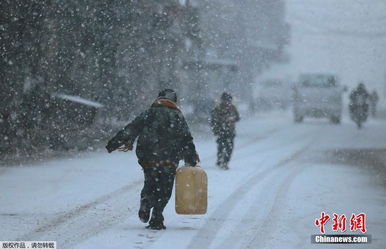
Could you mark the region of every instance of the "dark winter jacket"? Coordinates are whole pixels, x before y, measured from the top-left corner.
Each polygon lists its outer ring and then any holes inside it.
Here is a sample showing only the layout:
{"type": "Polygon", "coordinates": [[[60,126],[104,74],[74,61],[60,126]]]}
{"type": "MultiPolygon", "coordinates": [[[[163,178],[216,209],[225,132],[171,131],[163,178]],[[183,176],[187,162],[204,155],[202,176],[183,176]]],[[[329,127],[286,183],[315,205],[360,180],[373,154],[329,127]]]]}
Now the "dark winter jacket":
{"type": "Polygon", "coordinates": [[[368,104],[369,98],[369,94],[366,89],[366,88],[362,86],[358,86],[356,89],[351,92],[350,97],[350,105],[367,104],[368,104]]]}
{"type": "Polygon", "coordinates": [[[229,101],[222,101],[212,110],[211,115],[211,126],[213,131],[216,136],[227,135],[235,135],[235,123],[240,120],[240,117],[238,112],[235,106],[229,101]]]}
{"type": "Polygon", "coordinates": [[[185,119],[181,112],[173,101],[162,99],[157,99],[150,108],[138,116],[114,137],[109,141],[106,147],[109,152],[114,150],[125,144],[131,147],[138,136],[136,151],[139,163],[143,167],[149,167],[157,164],[162,165],[170,165],[177,166],[180,160],[184,159],[186,164],[195,166],[199,161],[190,131],[185,119]]]}

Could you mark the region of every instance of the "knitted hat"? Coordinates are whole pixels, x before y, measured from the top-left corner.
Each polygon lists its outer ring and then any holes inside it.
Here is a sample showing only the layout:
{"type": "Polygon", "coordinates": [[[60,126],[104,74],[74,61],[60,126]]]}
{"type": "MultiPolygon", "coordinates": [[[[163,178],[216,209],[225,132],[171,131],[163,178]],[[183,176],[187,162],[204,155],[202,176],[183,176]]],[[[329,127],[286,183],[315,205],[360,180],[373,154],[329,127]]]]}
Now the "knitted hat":
{"type": "Polygon", "coordinates": [[[166,99],[170,100],[174,102],[177,102],[177,95],[175,91],[171,89],[165,89],[161,91],[160,91],[158,95],[158,98],[161,99],[166,99]]]}

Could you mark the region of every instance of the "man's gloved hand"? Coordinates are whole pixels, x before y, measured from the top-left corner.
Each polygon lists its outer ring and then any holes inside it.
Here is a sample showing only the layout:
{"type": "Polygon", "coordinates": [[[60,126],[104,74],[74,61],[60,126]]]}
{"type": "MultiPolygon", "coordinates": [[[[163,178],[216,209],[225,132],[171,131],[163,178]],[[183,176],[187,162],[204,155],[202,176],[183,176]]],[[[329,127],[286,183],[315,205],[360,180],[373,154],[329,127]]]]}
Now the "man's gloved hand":
{"type": "Polygon", "coordinates": [[[110,153],[115,150],[119,147],[119,144],[116,142],[112,140],[110,140],[106,146],[105,148],[107,149],[108,153],[110,153]]]}
{"type": "Polygon", "coordinates": [[[123,152],[131,151],[133,148],[133,147],[130,143],[126,142],[125,141],[124,145],[123,145],[117,149],[120,151],[123,152]]]}
{"type": "Polygon", "coordinates": [[[107,149],[108,153],[112,153],[110,152],[114,151],[114,148],[113,150],[110,144],[108,144],[108,146],[107,144],[105,148],[107,149]]]}
{"type": "Polygon", "coordinates": [[[196,158],[197,156],[196,163],[198,164],[200,162],[200,158],[197,152],[196,153],[196,158]]]}
{"type": "Polygon", "coordinates": [[[193,167],[197,166],[200,161],[200,159],[198,154],[196,151],[194,158],[190,158],[185,160],[185,166],[188,166],[193,167]]]}

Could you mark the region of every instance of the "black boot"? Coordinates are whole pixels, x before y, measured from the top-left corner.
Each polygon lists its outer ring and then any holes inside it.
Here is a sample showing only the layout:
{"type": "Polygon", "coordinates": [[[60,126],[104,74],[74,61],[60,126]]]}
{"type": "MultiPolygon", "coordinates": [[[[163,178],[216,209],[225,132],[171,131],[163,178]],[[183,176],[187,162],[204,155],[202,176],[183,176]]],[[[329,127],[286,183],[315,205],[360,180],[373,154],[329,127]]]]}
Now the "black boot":
{"type": "Polygon", "coordinates": [[[149,224],[146,228],[155,230],[159,230],[166,229],[166,226],[163,224],[164,218],[161,211],[160,213],[156,206],[153,210],[151,220],[150,218],[149,224]]]}
{"type": "Polygon", "coordinates": [[[166,229],[166,227],[163,223],[163,217],[161,218],[162,217],[156,218],[152,217],[152,219],[150,221],[148,226],[146,226],[147,229],[158,230],[166,229]]]}
{"type": "Polygon", "coordinates": [[[144,199],[141,199],[140,208],[138,214],[138,215],[140,219],[143,223],[147,223],[149,221],[151,208],[149,203],[148,200],[144,199]]]}
{"type": "Polygon", "coordinates": [[[166,229],[166,226],[162,223],[164,222],[159,222],[161,223],[149,223],[149,225],[145,227],[148,229],[155,230],[161,230],[166,229]]]}
{"type": "Polygon", "coordinates": [[[227,164],[223,162],[218,162],[216,163],[217,167],[219,167],[221,169],[226,170],[230,169],[229,168],[227,164]]]}

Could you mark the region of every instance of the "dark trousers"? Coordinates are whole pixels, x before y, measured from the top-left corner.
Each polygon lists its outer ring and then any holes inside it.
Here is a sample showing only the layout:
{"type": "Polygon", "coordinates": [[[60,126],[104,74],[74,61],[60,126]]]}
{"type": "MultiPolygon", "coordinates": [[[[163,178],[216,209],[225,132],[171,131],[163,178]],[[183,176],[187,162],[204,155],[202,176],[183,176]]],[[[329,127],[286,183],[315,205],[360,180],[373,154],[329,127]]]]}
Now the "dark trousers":
{"type": "Polygon", "coordinates": [[[162,213],[169,200],[171,196],[176,172],[176,168],[172,166],[152,166],[154,167],[144,168],[144,184],[143,188],[141,192],[141,205],[148,205],[148,207],[153,208],[152,215],[150,223],[156,223],[163,222],[164,218],[162,213]]]}
{"type": "Polygon", "coordinates": [[[217,165],[221,167],[226,167],[226,169],[231,157],[234,145],[234,134],[223,134],[218,137],[217,142],[218,147],[217,156],[217,165]]]}
{"type": "Polygon", "coordinates": [[[372,117],[376,117],[376,104],[372,102],[370,104],[371,113],[372,117]]]}

